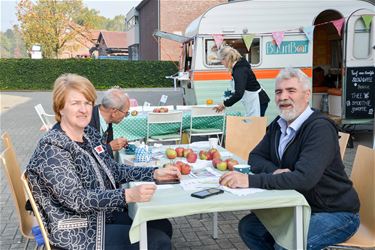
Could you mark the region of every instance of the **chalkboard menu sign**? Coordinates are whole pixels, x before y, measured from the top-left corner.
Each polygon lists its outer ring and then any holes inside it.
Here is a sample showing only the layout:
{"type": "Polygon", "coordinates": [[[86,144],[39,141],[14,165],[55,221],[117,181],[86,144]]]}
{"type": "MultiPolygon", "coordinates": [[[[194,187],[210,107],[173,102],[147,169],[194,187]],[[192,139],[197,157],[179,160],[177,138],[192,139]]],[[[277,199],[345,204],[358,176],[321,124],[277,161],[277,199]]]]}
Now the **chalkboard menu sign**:
{"type": "Polygon", "coordinates": [[[375,97],[375,67],[353,67],[347,68],[346,91],[346,119],[370,119],[374,117],[375,97]]]}

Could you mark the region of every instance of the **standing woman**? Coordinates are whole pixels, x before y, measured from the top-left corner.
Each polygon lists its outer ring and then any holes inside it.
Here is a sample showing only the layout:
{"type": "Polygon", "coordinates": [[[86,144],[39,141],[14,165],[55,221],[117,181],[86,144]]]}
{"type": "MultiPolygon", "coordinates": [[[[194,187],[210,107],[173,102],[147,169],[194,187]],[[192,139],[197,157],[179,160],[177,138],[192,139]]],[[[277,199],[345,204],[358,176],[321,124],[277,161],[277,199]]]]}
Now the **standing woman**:
{"type": "Polygon", "coordinates": [[[223,103],[216,108],[217,113],[225,109],[225,107],[229,107],[241,100],[245,108],[245,116],[264,116],[270,100],[266,92],[262,89],[253,72],[250,65],[245,58],[243,58],[237,50],[229,46],[223,46],[218,52],[218,57],[223,65],[232,73],[232,87],[234,90],[229,98],[225,99],[223,103]]]}

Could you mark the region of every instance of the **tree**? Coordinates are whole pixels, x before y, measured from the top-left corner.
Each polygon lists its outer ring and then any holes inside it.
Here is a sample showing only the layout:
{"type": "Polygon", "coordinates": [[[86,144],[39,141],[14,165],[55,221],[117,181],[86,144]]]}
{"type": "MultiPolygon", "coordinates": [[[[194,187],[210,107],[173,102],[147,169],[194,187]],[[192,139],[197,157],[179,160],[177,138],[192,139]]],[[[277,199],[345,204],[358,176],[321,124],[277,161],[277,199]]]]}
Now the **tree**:
{"type": "Polygon", "coordinates": [[[23,41],[17,25],[13,25],[13,29],[7,29],[6,32],[0,32],[0,44],[1,42],[0,51],[0,58],[23,58],[27,57],[27,54],[24,42],[23,41]]]}
{"type": "Polygon", "coordinates": [[[32,44],[39,44],[42,46],[43,56],[47,58],[59,58],[59,52],[66,46],[69,41],[75,40],[77,36],[81,36],[89,33],[89,28],[93,26],[91,17],[97,14],[84,8],[82,0],[66,0],[62,1],[58,0],[39,0],[35,1],[29,0],[22,0],[18,3],[17,10],[17,16],[20,23],[22,34],[27,48],[31,48],[32,44]],[[81,22],[78,24],[75,22],[77,21],[81,22]]]}
{"type": "Polygon", "coordinates": [[[116,16],[112,19],[108,19],[107,26],[106,24],[106,29],[109,31],[125,31],[125,16],[123,15],[119,15],[117,16],[116,16]]]}

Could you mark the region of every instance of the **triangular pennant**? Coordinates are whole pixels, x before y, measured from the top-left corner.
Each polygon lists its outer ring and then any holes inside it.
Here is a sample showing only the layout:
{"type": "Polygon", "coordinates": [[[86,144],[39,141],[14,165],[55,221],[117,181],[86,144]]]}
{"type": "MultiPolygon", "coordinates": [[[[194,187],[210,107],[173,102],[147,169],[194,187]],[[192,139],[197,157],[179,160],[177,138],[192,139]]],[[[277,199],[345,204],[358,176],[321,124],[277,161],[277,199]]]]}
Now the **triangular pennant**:
{"type": "Polygon", "coordinates": [[[309,41],[311,41],[313,39],[313,35],[314,27],[316,26],[306,26],[308,27],[303,27],[302,29],[306,36],[309,41]]]}
{"type": "Polygon", "coordinates": [[[339,36],[341,36],[341,32],[343,25],[345,21],[345,18],[342,18],[337,20],[331,21],[332,23],[335,27],[337,31],[339,36]]]}
{"type": "Polygon", "coordinates": [[[255,34],[244,34],[243,33],[242,38],[245,44],[248,51],[249,51],[250,48],[253,40],[255,36],[255,34]]]}
{"type": "Polygon", "coordinates": [[[372,16],[370,15],[362,15],[362,18],[365,25],[365,28],[368,30],[370,26],[372,20],[372,16]]]}
{"type": "Polygon", "coordinates": [[[283,40],[284,36],[284,32],[282,31],[278,32],[272,32],[272,34],[273,38],[276,43],[279,48],[283,40]]]}
{"type": "Polygon", "coordinates": [[[221,34],[215,34],[211,35],[213,36],[215,43],[218,49],[219,49],[224,39],[224,36],[221,34]]]}

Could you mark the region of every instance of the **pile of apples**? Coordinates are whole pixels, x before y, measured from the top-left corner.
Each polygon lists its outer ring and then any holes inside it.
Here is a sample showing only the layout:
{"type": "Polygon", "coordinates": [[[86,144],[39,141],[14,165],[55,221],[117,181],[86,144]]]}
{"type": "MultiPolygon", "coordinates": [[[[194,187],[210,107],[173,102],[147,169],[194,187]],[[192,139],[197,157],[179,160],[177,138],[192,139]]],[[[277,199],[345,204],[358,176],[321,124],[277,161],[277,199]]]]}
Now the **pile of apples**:
{"type": "Polygon", "coordinates": [[[168,112],[168,108],[166,107],[159,107],[161,108],[158,107],[156,108],[154,108],[153,111],[155,113],[167,113],[168,112]]]}
{"type": "Polygon", "coordinates": [[[219,159],[221,158],[215,158],[217,159],[213,159],[212,162],[213,166],[219,170],[223,171],[230,170],[228,171],[233,171],[234,170],[234,166],[239,164],[240,163],[236,160],[231,158],[229,158],[225,160],[219,159]]]}
{"type": "Polygon", "coordinates": [[[177,161],[174,163],[170,163],[164,166],[165,167],[170,166],[174,166],[178,168],[182,175],[186,175],[190,174],[190,173],[192,169],[191,165],[188,164],[181,161],[177,161]]]}
{"type": "Polygon", "coordinates": [[[169,148],[165,150],[167,151],[165,152],[168,159],[174,159],[177,157],[185,157],[188,163],[195,163],[198,157],[198,155],[191,149],[186,149],[182,147],[178,147],[174,149],[173,148],[169,148]]]}

